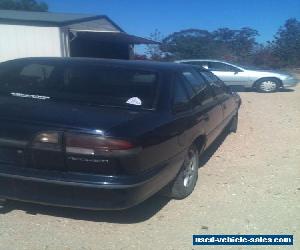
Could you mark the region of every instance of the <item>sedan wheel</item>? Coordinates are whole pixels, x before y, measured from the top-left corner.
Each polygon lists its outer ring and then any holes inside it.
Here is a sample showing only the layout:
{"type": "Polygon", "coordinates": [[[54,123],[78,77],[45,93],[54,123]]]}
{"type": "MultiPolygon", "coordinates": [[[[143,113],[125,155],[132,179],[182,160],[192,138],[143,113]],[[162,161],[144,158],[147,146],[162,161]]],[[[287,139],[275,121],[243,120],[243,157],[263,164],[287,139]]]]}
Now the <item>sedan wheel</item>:
{"type": "Polygon", "coordinates": [[[190,186],[193,181],[193,180],[195,177],[195,171],[198,171],[197,160],[197,155],[193,152],[195,151],[189,151],[188,156],[189,158],[184,167],[183,172],[183,185],[187,188],[190,186]]]}
{"type": "Polygon", "coordinates": [[[198,177],[199,157],[197,149],[195,146],[191,146],[193,147],[190,147],[187,153],[183,164],[181,169],[179,173],[173,182],[171,184],[170,183],[168,196],[169,196],[176,199],[182,199],[186,197],[192,193],[194,189],[197,182],[198,177]]]}
{"type": "Polygon", "coordinates": [[[278,85],[277,81],[273,80],[264,80],[260,81],[257,85],[257,87],[260,92],[269,93],[277,91],[278,87],[278,85]]]}

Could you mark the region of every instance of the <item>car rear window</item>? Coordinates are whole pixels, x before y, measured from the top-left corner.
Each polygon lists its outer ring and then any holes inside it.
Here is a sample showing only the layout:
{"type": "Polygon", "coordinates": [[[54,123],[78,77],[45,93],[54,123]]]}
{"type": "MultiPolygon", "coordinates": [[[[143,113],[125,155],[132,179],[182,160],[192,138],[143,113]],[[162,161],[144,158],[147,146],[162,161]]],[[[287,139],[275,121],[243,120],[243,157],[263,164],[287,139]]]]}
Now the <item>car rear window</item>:
{"type": "Polygon", "coordinates": [[[118,66],[110,66],[94,64],[76,63],[63,64],[53,63],[36,62],[32,63],[19,63],[12,65],[5,65],[0,68],[0,89],[1,93],[9,94],[14,96],[23,97],[34,97],[39,96],[39,99],[47,99],[71,101],[75,101],[89,103],[93,103],[101,105],[150,109],[154,108],[157,95],[158,85],[158,73],[145,70],[139,70],[118,66]]]}

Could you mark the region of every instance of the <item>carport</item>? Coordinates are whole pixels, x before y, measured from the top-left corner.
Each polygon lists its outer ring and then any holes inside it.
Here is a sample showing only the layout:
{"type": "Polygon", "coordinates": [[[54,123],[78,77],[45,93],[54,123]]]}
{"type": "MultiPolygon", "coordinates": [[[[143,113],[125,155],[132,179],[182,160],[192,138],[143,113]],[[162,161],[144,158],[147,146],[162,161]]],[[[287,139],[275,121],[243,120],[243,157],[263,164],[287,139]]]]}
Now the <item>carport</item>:
{"type": "Polygon", "coordinates": [[[70,46],[69,51],[71,57],[91,57],[123,59],[130,59],[133,52],[134,45],[149,44],[156,44],[157,42],[151,40],[121,32],[82,31],[70,30],[69,35],[69,42],[70,46]]]}
{"type": "Polygon", "coordinates": [[[134,45],[145,44],[156,44],[157,42],[153,41],[133,35],[127,33],[108,17],[104,15],[76,14],[70,13],[34,12],[25,11],[0,10],[0,62],[17,58],[28,57],[92,57],[122,59],[130,59],[133,52],[134,45]]]}

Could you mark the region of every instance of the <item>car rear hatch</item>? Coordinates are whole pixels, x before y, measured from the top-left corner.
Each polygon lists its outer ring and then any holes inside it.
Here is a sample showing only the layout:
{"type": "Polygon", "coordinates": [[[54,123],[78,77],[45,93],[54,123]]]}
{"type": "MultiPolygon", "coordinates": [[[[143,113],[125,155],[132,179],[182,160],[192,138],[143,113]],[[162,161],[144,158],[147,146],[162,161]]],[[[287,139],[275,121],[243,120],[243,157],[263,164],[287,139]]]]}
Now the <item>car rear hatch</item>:
{"type": "Polygon", "coordinates": [[[134,65],[113,61],[109,63],[98,60],[35,58],[26,58],[0,64],[0,163],[10,164],[22,167],[49,170],[92,172],[103,174],[113,174],[122,172],[120,161],[118,154],[127,157],[127,151],[133,151],[134,145],[125,138],[121,138],[124,134],[126,125],[132,120],[155,108],[160,84],[160,74],[152,70],[137,69],[134,65]],[[106,131],[118,127],[119,134],[108,134],[106,131]],[[114,136],[119,138],[110,138],[114,136]]]}
{"type": "MultiPolygon", "coordinates": [[[[29,168],[44,170],[50,170],[83,172],[103,174],[122,174],[122,170],[117,156],[106,152],[94,153],[83,143],[95,143],[99,148],[99,140],[103,140],[106,131],[111,128],[127,122],[140,114],[137,112],[124,109],[103,108],[95,106],[91,106],[41,100],[0,96],[0,163],[10,165],[14,167],[29,168]],[[79,145],[82,141],[83,146],[79,145]]],[[[133,148],[133,146],[119,139],[112,143],[121,143],[119,147],[128,147],[133,148]]]]}

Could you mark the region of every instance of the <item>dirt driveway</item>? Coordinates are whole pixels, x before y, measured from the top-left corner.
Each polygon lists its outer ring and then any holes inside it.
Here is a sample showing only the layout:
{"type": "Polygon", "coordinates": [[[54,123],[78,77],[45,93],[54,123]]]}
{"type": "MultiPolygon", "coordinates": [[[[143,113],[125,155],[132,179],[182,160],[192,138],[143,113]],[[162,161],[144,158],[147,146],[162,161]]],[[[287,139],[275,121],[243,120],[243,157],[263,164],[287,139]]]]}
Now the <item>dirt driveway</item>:
{"type": "MultiPolygon", "coordinates": [[[[136,207],[127,211],[117,212],[92,212],[73,209],[54,208],[15,202],[10,202],[5,208],[0,211],[0,249],[6,250],[15,249],[73,249],[199,249],[227,249],[223,247],[205,248],[192,246],[192,234],[294,234],[297,246],[286,248],[272,247],[268,249],[300,249],[300,89],[300,85],[293,91],[288,91],[271,94],[262,94],[250,92],[240,92],[243,102],[240,112],[240,120],[238,133],[229,135],[212,149],[213,155],[207,155],[204,160],[205,164],[199,171],[200,177],[196,190],[189,198],[181,201],[175,201],[156,196],[136,207]]],[[[247,247],[247,249],[266,249],[265,247],[247,247]]],[[[234,247],[231,249],[246,249],[243,247],[234,247]]]]}

